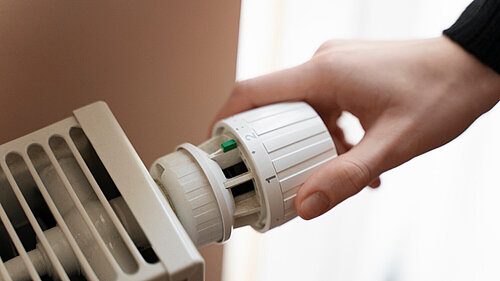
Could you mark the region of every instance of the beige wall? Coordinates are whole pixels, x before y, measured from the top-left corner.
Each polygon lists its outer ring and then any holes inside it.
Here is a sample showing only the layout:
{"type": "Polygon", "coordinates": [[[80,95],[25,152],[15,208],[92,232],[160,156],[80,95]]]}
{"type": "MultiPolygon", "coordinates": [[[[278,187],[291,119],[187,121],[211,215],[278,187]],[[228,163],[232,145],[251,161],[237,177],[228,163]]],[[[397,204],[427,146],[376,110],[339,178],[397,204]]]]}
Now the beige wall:
{"type": "MultiPolygon", "coordinates": [[[[70,115],[71,110],[97,100],[103,100],[107,102],[145,163],[149,165],[156,157],[171,151],[176,145],[186,141],[200,143],[206,136],[210,121],[229,93],[235,78],[235,70],[240,2],[236,0],[117,1],[105,0],[96,1],[0,0],[0,144],[70,115]]],[[[203,251],[207,258],[207,280],[219,280],[222,252],[220,248],[209,247],[203,251]]]]}

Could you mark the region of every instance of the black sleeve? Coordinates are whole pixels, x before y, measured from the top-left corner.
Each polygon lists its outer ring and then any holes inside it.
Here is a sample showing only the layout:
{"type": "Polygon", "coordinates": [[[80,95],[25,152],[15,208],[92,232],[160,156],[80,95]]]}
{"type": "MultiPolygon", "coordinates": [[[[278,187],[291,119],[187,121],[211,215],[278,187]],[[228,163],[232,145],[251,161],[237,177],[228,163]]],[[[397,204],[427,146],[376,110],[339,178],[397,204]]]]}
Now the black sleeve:
{"type": "Polygon", "coordinates": [[[469,5],[456,22],[448,29],[443,32],[448,37],[462,46],[466,50],[471,53],[481,61],[490,67],[498,73],[500,73],[500,0],[475,0],[469,5]]]}

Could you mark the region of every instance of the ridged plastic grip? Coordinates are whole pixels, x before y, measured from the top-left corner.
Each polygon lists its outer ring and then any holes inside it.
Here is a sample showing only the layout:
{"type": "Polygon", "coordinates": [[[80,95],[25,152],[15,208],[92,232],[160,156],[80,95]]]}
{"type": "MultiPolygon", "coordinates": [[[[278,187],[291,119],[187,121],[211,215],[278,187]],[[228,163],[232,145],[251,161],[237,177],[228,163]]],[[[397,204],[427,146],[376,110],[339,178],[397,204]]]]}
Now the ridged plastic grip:
{"type": "Polygon", "coordinates": [[[294,199],[299,188],[315,170],[320,165],[336,157],[337,153],[332,139],[326,126],[320,117],[311,106],[303,102],[295,102],[291,103],[282,103],[263,107],[235,115],[216,124],[214,135],[227,134],[234,135],[245,154],[247,161],[257,176],[256,184],[264,198],[266,208],[265,217],[260,224],[254,225],[257,230],[264,231],[279,225],[295,217],[294,199]]]}

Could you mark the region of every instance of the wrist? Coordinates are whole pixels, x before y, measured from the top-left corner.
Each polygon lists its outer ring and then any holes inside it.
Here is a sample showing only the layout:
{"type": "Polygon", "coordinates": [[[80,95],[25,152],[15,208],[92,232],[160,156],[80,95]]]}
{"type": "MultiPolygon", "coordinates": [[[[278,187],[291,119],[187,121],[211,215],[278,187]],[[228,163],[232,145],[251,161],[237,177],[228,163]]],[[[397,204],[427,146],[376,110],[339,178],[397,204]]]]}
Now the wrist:
{"type": "Polygon", "coordinates": [[[454,24],[448,29],[442,32],[449,38],[460,45],[463,49],[472,54],[479,60],[494,70],[495,72],[500,74],[500,50],[499,46],[500,42],[500,37],[498,37],[498,26],[500,22],[498,17],[500,14],[500,1],[480,0],[475,0],[470,4],[454,24]]]}
{"type": "Polygon", "coordinates": [[[445,59],[444,63],[447,69],[445,71],[449,72],[454,89],[449,89],[456,93],[458,92],[464,95],[464,100],[469,100],[478,105],[481,114],[492,108],[500,99],[500,75],[491,68],[483,63],[472,54],[467,51],[458,44],[446,36],[439,36],[441,57],[445,59]]]}

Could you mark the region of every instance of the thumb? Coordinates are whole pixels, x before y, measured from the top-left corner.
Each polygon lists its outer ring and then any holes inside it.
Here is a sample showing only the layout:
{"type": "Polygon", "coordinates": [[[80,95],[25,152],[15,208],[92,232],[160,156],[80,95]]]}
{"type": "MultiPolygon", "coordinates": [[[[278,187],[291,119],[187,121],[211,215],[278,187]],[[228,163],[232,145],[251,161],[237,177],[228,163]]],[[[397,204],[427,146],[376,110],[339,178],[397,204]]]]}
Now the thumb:
{"type": "Polygon", "coordinates": [[[383,149],[377,149],[376,140],[363,139],[358,145],[354,146],[351,150],[324,164],[305,182],[298,192],[295,201],[296,210],[301,217],[308,220],[316,217],[324,213],[351,196],[356,194],[378,177],[382,170],[380,167],[383,158],[383,149]]]}

